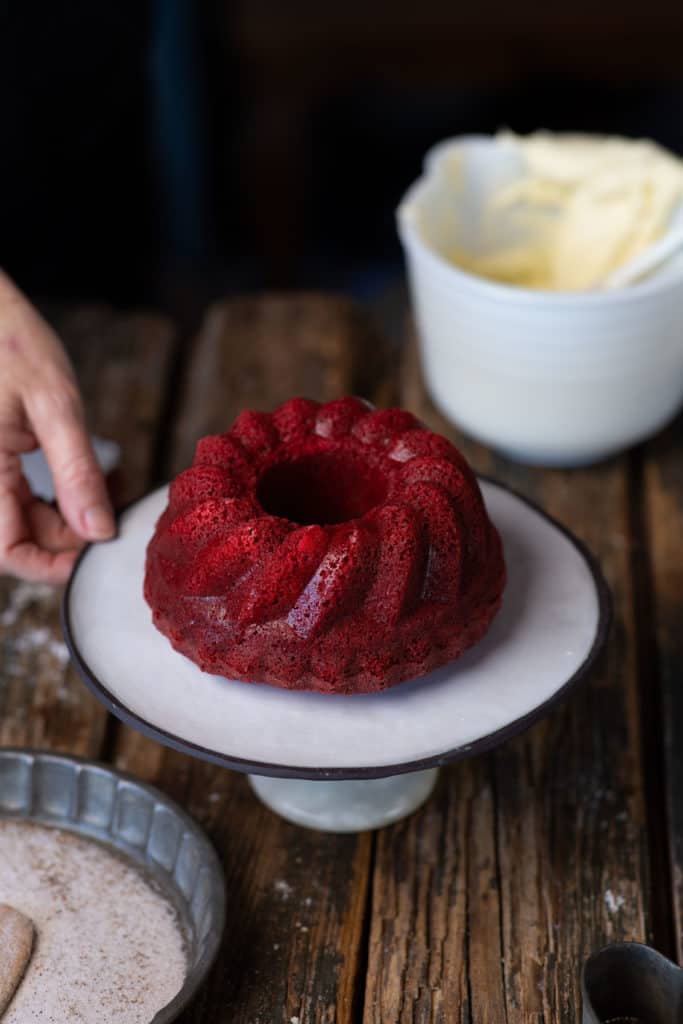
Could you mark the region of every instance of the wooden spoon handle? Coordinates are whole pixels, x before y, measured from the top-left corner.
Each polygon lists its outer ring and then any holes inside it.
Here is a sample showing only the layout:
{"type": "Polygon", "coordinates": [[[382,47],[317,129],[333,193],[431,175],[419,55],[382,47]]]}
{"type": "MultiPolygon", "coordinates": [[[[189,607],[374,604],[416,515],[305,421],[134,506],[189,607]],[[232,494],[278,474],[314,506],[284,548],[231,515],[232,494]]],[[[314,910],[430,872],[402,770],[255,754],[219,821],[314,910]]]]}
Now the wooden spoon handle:
{"type": "Polygon", "coordinates": [[[32,953],[34,938],[34,927],[31,920],[11,906],[0,904],[0,1017],[2,1017],[24,975],[32,953]]]}

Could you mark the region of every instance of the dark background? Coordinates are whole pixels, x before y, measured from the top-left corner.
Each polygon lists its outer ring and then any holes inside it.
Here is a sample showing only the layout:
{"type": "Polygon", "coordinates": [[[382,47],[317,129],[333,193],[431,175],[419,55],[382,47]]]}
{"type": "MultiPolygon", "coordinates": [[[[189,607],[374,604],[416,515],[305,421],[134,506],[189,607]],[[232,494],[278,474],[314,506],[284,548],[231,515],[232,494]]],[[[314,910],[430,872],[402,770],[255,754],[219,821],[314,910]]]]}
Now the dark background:
{"type": "Polygon", "coordinates": [[[522,132],[541,127],[648,135],[683,154],[683,4],[649,0],[551,2],[358,0],[330,3],[307,0],[176,0],[54,3],[0,0],[0,263],[34,296],[159,305],[178,315],[192,315],[212,296],[258,288],[333,287],[371,300],[400,276],[401,260],[392,214],[404,189],[419,172],[422,154],[437,139],[463,132],[489,132],[506,125],[522,132]]]}

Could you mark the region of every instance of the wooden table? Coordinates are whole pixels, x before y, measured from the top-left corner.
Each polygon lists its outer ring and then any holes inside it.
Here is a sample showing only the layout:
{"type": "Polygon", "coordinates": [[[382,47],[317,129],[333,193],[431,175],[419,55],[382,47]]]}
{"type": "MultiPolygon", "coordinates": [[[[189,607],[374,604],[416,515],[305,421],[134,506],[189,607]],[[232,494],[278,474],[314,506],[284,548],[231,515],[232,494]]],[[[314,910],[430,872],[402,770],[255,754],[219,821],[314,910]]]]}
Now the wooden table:
{"type": "Polygon", "coordinates": [[[69,667],[58,624],[59,594],[47,588],[0,579],[0,742],[72,752],[108,761],[157,784],[187,808],[207,830],[220,853],[227,877],[228,911],[224,947],[212,977],[182,1021],[211,1024],[447,1022],[451,1024],[575,1024],[578,1018],[578,975],[583,958],[611,939],[647,940],[680,961],[683,905],[683,691],[678,678],[683,665],[683,451],[680,424],[641,449],[593,469],[557,473],[517,467],[458,436],[433,409],[422,385],[415,347],[408,339],[401,358],[375,334],[362,313],[342,299],[306,295],[230,301],[211,308],[196,339],[185,346],[172,325],[160,316],[84,308],[57,319],[83,382],[92,428],[124,445],[121,502],[132,499],[189,463],[197,436],[227,428],[241,407],[269,408],[296,393],[324,400],[349,392],[364,394],[380,404],[399,402],[460,444],[476,466],[529,495],[576,532],[599,557],[614,593],[616,616],[607,655],[590,681],[526,734],[491,753],[444,770],[435,796],[414,817],[374,834],[335,836],[304,831],[280,821],[256,801],[243,777],[167,750],[107,717],[69,667]]]}

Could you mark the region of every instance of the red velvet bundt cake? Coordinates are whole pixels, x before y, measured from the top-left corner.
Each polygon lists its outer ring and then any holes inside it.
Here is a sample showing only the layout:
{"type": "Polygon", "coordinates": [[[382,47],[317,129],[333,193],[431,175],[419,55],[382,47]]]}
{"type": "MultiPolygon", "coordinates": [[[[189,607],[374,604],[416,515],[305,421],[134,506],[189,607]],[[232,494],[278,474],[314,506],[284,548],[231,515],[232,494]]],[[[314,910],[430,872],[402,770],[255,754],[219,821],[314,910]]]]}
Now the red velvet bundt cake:
{"type": "Polygon", "coordinates": [[[148,547],[145,592],[157,629],[205,671],[240,680],[267,682],[284,688],[346,693],[377,691],[444,665],[482,638],[499,607],[506,576],[500,540],[487,515],[475,477],[463,457],[446,439],[425,429],[410,413],[397,409],[377,411],[359,399],[345,398],[325,404],[294,398],[271,414],[243,411],[229,432],[200,439],[192,466],[172,481],[168,503],[148,547]]]}

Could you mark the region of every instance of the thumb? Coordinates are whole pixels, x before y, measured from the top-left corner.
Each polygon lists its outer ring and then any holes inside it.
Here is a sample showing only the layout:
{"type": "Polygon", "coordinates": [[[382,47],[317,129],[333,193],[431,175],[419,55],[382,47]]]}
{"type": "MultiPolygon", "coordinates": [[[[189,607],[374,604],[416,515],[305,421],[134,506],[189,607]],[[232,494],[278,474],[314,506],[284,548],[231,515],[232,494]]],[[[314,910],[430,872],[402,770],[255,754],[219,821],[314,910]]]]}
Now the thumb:
{"type": "Polygon", "coordinates": [[[80,398],[72,383],[66,379],[64,387],[33,395],[28,412],[35,434],[43,449],[54,480],[58,505],[66,523],[82,538],[93,541],[109,539],[115,532],[115,523],[103,476],[96,460],[85,426],[80,398]]]}

